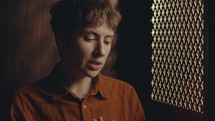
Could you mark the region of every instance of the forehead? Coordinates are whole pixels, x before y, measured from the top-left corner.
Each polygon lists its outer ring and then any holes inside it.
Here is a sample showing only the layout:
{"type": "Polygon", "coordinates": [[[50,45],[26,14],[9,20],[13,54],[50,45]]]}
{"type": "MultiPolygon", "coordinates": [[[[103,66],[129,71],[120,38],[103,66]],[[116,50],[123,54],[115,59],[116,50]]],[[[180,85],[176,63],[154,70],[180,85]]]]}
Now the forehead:
{"type": "Polygon", "coordinates": [[[107,24],[104,24],[100,25],[92,25],[84,27],[81,28],[81,32],[86,33],[92,33],[105,36],[114,36],[114,30],[110,28],[107,24]]]}

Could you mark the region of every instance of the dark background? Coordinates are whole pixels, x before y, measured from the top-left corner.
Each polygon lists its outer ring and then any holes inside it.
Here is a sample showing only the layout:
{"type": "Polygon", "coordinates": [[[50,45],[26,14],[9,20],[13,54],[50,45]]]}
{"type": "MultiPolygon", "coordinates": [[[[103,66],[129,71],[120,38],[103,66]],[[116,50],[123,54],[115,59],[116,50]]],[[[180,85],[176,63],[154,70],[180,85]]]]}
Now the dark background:
{"type": "MultiPolygon", "coordinates": [[[[206,44],[207,48],[206,53],[207,60],[206,67],[208,68],[206,74],[206,90],[205,113],[203,114],[197,113],[161,103],[155,102],[150,99],[151,89],[151,82],[152,78],[151,71],[151,56],[152,52],[151,45],[152,38],[150,34],[152,28],[151,19],[152,13],[150,9],[153,0],[137,0],[133,1],[129,0],[119,0],[119,8],[123,17],[118,29],[119,35],[118,42],[116,47],[117,53],[117,59],[114,68],[114,76],[127,82],[128,82],[134,86],[139,96],[144,108],[147,120],[148,121],[208,121],[214,121],[214,83],[215,79],[214,77],[215,73],[214,66],[214,38],[214,8],[212,1],[206,0],[205,4],[206,38],[206,44]]],[[[21,85],[36,81],[50,73],[54,65],[59,59],[57,49],[54,40],[53,34],[49,25],[49,15],[48,11],[51,4],[58,0],[36,0],[32,1],[26,0],[1,0],[0,3],[0,77],[1,86],[0,84],[0,120],[2,119],[7,121],[6,117],[9,111],[8,107],[10,103],[10,95],[21,85]]]]}

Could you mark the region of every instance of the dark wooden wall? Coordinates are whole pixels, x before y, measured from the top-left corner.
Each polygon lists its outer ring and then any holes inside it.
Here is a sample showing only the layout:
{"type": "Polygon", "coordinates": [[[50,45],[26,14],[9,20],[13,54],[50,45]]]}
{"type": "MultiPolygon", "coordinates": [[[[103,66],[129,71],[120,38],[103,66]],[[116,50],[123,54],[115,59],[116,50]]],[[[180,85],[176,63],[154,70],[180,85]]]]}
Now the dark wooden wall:
{"type": "Polygon", "coordinates": [[[31,82],[36,80],[48,74],[54,63],[57,61],[58,57],[57,50],[54,39],[53,34],[49,25],[49,14],[48,12],[51,4],[55,0],[36,0],[32,1],[26,0],[9,0],[1,4],[1,27],[2,31],[1,36],[1,47],[2,51],[1,52],[3,56],[1,65],[3,65],[4,72],[3,76],[7,79],[11,81],[24,82],[31,82]]]}
{"type": "MultiPolygon", "coordinates": [[[[0,3],[0,49],[0,77],[1,85],[0,92],[2,97],[0,97],[1,111],[2,107],[8,106],[10,96],[16,88],[21,85],[33,82],[49,74],[55,63],[59,60],[58,53],[55,43],[53,34],[49,25],[49,13],[50,5],[57,0],[1,0],[0,3]]],[[[3,117],[1,112],[0,116],[1,118],[3,117]]],[[[3,114],[7,112],[5,110],[3,114]]]]}

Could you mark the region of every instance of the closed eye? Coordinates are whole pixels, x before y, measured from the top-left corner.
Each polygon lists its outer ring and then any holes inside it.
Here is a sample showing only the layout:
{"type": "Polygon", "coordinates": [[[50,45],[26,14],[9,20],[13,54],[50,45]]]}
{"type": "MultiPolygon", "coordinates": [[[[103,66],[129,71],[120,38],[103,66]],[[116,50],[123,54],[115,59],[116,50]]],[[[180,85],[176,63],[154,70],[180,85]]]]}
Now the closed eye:
{"type": "Polygon", "coordinates": [[[111,42],[107,41],[104,41],[105,45],[111,45],[111,42]]]}
{"type": "Polygon", "coordinates": [[[96,40],[96,35],[92,33],[87,33],[84,37],[85,41],[89,41],[96,40]]]}
{"type": "Polygon", "coordinates": [[[111,44],[113,40],[113,36],[107,36],[104,41],[105,45],[110,45],[111,44]]]}

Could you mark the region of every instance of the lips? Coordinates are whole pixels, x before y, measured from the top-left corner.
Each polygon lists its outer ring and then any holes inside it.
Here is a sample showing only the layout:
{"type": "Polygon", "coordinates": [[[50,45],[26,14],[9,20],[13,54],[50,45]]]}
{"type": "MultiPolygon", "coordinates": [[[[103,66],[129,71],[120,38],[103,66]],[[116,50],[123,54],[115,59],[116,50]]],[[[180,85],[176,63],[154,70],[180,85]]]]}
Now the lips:
{"type": "Polygon", "coordinates": [[[101,62],[97,61],[88,61],[87,66],[90,70],[99,70],[101,68],[102,64],[101,62]]]}

